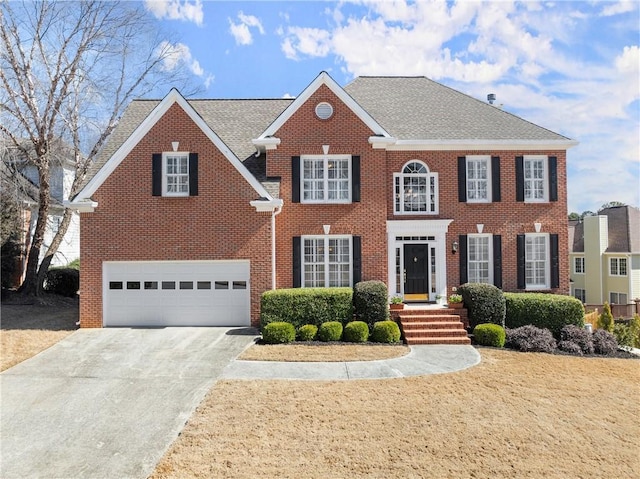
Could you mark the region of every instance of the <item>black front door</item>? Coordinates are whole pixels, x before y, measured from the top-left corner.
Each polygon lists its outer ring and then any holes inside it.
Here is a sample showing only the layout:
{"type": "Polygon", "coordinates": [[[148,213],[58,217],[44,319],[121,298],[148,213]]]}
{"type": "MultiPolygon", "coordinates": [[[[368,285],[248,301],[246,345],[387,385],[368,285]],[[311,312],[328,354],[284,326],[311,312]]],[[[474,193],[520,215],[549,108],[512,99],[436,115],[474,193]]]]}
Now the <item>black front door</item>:
{"type": "Polygon", "coordinates": [[[404,265],[405,275],[404,294],[428,294],[428,244],[404,244],[404,265]]]}

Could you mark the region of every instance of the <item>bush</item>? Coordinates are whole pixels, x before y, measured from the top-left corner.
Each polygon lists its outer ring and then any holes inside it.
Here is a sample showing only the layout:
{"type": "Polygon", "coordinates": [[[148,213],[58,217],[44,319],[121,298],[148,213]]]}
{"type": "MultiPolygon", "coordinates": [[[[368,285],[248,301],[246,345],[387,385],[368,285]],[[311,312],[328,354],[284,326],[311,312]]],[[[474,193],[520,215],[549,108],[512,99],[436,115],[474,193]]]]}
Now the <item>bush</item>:
{"type": "Polygon", "coordinates": [[[583,351],[579,344],[572,341],[560,341],[558,344],[558,348],[562,351],[572,354],[577,355],[583,355],[583,351]]]}
{"type": "Polygon", "coordinates": [[[505,301],[503,293],[500,289],[493,285],[481,283],[467,283],[457,288],[458,294],[462,295],[464,306],[467,308],[470,327],[474,328],[478,324],[490,323],[497,324],[504,327],[505,323],[505,301]]]}
{"type": "Polygon", "coordinates": [[[474,341],[480,345],[498,347],[504,347],[506,335],[504,328],[495,324],[478,324],[473,330],[474,341]]]}
{"type": "Polygon", "coordinates": [[[400,341],[400,337],[401,335],[399,327],[394,321],[386,320],[374,323],[370,338],[371,342],[384,343],[396,343],[400,341]]]}
{"type": "Polygon", "coordinates": [[[527,325],[531,325],[551,331],[555,338],[560,338],[560,330],[569,323],[582,328],[584,325],[584,305],[576,298],[568,296],[542,293],[505,293],[506,307],[506,327],[512,329],[527,325]]]}
{"type": "Polygon", "coordinates": [[[561,342],[572,342],[578,345],[582,353],[587,354],[593,354],[594,350],[592,337],[592,333],[582,327],[580,327],[573,325],[567,325],[562,328],[560,336],[561,342]]]}
{"type": "Polygon", "coordinates": [[[614,320],[609,303],[605,301],[602,312],[598,319],[598,328],[603,329],[609,332],[614,332],[614,320]]]}
{"type": "Polygon", "coordinates": [[[617,351],[618,347],[618,343],[616,340],[615,336],[611,333],[602,329],[599,329],[594,332],[592,336],[594,351],[596,354],[607,355],[613,354],[617,351]]]}
{"type": "Polygon", "coordinates": [[[292,342],[295,338],[295,329],[292,324],[284,322],[273,322],[265,325],[262,331],[263,341],[268,344],[279,344],[292,342]]]}
{"type": "Polygon", "coordinates": [[[317,336],[320,341],[328,342],[331,341],[340,341],[342,337],[343,332],[343,328],[342,323],[336,321],[324,322],[319,328],[317,336]]]}
{"type": "Polygon", "coordinates": [[[551,332],[547,329],[538,328],[532,325],[528,325],[506,330],[506,340],[505,345],[509,348],[524,352],[543,352],[552,353],[556,348],[556,342],[551,332]]]}
{"type": "Polygon", "coordinates": [[[389,318],[388,297],[388,292],[385,283],[378,281],[364,281],[356,284],[353,290],[353,302],[354,312],[357,319],[371,325],[376,322],[385,320],[389,318]]]}
{"type": "Polygon", "coordinates": [[[360,321],[354,321],[347,324],[344,329],[343,334],[343,341],[357,343],[362,343],[367,341],[369,337],[369,328],[366,322],[360,321]]]}
{"type": "Polygon", "coordinates": [[[352,288],[292,288],[268,291],[263,294],[261,300],[261,323],[262,327],[272,322],[281,321],[293,324],[296,329],[306,324],[313,324],[317,326],[329,321],[338,321],[345,324],[353,319],[352,288]]]}
{"type": "Polygon", "coordinates": [[[75,269],[79,270],[80,268],[80,260],[81,259],[77,258],[66,265],[67,268],[75,269]]]}
{"type": "Polygon", "coordinates": [[[64,296],[72,297],[76,295],[79,289],[79,272],[77,269],[65,268],[56,268],[48,270],[45,276],[44,287],[43,289],[48,292],[64,296]]]}
{"type": "Polygon", "coordinates": [[[296,339],[300,341],[313,341],[316,337],[318,331],[318,327],[312,324],[308,324],[300,327],[296,334],[296,339]]]}
{"type": "Polygon", "coordinates": [[[636,314],[631,320],[627,321],[616,322],[614,325],[613,334],[619,345],[629,348],[640,348],[640,317],[636,314]]]}

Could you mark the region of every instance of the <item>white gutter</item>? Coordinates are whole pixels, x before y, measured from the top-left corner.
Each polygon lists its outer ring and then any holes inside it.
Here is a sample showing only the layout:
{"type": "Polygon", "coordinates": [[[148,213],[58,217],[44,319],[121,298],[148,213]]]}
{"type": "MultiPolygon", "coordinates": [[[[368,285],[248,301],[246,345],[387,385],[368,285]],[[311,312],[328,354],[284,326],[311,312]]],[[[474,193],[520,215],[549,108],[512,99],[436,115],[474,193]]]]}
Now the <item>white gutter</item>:
{"type": "Polygon", "coordinates": [[[75,210],[79,213],[93,212],[98,205],[98,202],[94,201],[90,199],[86,199],[81,201],[76,202],[70,201],[63,201],[63,207],[75,210]]]}

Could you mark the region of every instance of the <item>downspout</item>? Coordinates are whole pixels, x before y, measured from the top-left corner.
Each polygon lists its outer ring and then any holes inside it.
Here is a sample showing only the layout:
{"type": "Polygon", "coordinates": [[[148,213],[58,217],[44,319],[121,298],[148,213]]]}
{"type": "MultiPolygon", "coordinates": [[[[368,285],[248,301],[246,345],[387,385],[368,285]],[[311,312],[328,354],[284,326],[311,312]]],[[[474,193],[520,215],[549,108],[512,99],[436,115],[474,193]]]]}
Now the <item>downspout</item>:
{"type": "Polygon", "coordinates": [[[272,212],[271,219],[271,237],[272,246],[271,244],[272,274],[272,290],[276,290],[276,224],[275,217],[282,212],[282,203],[272,212]]]}

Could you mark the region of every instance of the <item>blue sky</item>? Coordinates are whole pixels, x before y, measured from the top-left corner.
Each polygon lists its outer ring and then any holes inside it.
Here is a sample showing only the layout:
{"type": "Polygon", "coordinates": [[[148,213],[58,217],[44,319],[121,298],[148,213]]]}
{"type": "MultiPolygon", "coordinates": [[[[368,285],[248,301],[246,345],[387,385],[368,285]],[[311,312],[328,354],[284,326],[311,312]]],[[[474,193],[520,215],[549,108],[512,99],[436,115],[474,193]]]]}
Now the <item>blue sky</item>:
{"type": "Polygon", "coordinates": [[[304,1],[253,1],[145,0],[144,6],[170,36],[175,55],[165,68],[185,68],[202,88],[201,98],[274,98],[297,95],[324,69],[342,86],[360,75],[423,75],[482,100],[489,93],[497,94],[497,102],[507,111],[581,142],[568,152],[569,211],[597,210],[604,202],[617,201],[640,206],[640,3],[636,1],[496,1],[474,2],[369,0],[308,2],[304,1]]]}

